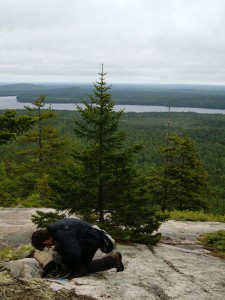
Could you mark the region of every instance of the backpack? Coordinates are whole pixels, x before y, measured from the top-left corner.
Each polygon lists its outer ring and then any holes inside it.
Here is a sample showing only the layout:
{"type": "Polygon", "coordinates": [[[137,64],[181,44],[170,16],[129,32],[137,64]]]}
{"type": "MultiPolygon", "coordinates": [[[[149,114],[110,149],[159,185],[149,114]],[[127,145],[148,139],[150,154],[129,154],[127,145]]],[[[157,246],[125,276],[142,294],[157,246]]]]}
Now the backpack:
{"type": "MultiPolygon", "coordinates": [[[[112,252],[113,248],[114,250],[116,246],[115,240],[110,236],[112,235],[109,234],[104,230],[100,228],[96,225],[92,225],[91,227],[95,229],[99,232],[101,242],[100,249],[101,251],[105,253],[109,253],[112,252]]],[[[83,225],[82,227],[76,226],[72,227],[68,225],[63,225],[61,226],[65,229],[63,230],[69,230],[75,228],[83,228],[83,225]]]]}
{"type": "Polygon", "coordinates": [[[99,232],[101,241],[100,250],[105,253],[109,253],[112,252],[113,249],[115,249],[116,244],[114,239],[112,238],[110,234],[109,234],[105,231],[101,229],[96,225],[91,226],[96,229],[99,232]]]}

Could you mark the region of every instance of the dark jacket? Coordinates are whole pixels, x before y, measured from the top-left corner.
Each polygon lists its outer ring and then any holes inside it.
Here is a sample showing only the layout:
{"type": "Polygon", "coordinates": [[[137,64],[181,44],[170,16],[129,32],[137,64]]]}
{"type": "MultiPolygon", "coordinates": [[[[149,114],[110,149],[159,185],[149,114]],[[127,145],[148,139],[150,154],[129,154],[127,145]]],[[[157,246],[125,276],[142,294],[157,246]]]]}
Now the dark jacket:
{"type": "Polygon", "coordinates": [[[96,240],[100,245],[100,237],[98,231],[92,227],[92,225],[82,220],[75,218],[66,218],[58,221],[54,223],[48,225],[48,230],[50,234],[54,238],[55,242],[55,249],[63,258],[62,262],[68,266],[70,270],[75,271],[79,266],[81,262],[82,252],[80,245],[82,241],[94,240],[96,240]]]}

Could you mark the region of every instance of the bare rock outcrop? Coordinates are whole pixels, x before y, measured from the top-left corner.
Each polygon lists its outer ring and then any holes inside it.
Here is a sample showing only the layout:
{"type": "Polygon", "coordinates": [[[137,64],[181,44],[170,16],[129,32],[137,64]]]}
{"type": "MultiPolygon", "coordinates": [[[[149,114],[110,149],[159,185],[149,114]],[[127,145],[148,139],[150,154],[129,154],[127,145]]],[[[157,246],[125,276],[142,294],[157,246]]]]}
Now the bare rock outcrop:
{"type": "Polygon", "coordinates": [[[29,279],[38,278],[42,278],[43,272],[42,267],[41,269],[40,265],[36,259],[32,258],[25,258],[23,259],[15,260],[7,262],[3,264],[2,268],[7,270],[10,271],[12,278],[24,278],[29,279]]]}
{"type": "MultiPolygon", "coordinates": [[[[188,222],[168,221],[163,224],[160,229],[163,235],[163,239],[157,246],[150,248],[143,245],[136,244],[132,245],[118,245],[118,249],[123,255],[123,260],[125,267],[124,272],[117,273],[114,269],[107,271],[69,280],[65,279],[38,279],[44,281],[51,289],[55,294],[68,291],[70,297],[74,297],[79,299],[126,300],[167,300],[171,299],[186,300],[223,300],[225,293],[225,261],[217,257],[213,257],[210,252],[202,248],[197,239],[202,232],[216,231],[221,229],[225,230],[225,224],[214,222],[188,222]]],[[[12,238],[16,237],[16,243],[18,247],[22,243],[28,244],[31,232],[35,229],[28,216],[36,210],[27,209],[17,210],[9,209],[2,212],[0,208],[0,226],[0,243],[3,242],[8,245],[15,245],[12,238]],[[4,215],[6,218],[6,223],[4,226],[4,215]]],[[[1,294],[1,289],[4,285],[4,279],[2,285],[0,280],[0,296],[1,294]]],[[[104,255],[98,251],[97,256],[104,255]]]]}
{"type": "Polygon", "coordinates": [[[96,274],[81,278],[76,278],[69,281],[50,281],[52,290],[59,290],[63,288],[74,289],[78,295],[90,295],[97,299],[109,299],[116,300],[120,299],[127,300],[148,299],[156,300],[160,299],[165,300],[173,299],[188,300],[198,299],[199,300],[220,300],[224,299],[225,289],[225,261],[205,254],[200,254],[189,250],[161,243],[156,247],[154,247],[154,253],[149,250],[146,246],[142,245],[125,246],[120,245],[119,249],[123,254],[123,259],[125,267],[125,272],[117,273],[113,270],[96,274]]]}

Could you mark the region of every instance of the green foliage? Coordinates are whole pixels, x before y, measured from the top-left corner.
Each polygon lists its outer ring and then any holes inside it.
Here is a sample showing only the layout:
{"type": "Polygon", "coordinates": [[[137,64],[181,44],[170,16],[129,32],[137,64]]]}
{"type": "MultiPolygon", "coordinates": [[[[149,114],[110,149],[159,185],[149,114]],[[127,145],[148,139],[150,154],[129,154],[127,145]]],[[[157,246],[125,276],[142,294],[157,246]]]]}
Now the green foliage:
{"type": "Polygon", "coordinates": [[[199,160],[193,143],[191,139],[187,137],[183,137],[176,135],[169,135],[167,138],[167,146],[161,150],[164,155],[164,162],[161,168],[157,169],[155,175],[151,176],[149,184],[151,185],[153,201],[161,206],[163,211],[166,209],[170,210],[174,209],[185,210],[199,210],[206,207],[206,204],[204,200],[207,190],[207,174],[202,167],[199,160]]]}
{"type": "Polygon", "coordinates": [[[169,215],[168,213],[164,213],[159,210],[159,207],[152,204],[149,195],[149,191],[147,183],[147,178],[142,176],[138,176],[134,178],[130,184],[132,188],[126,190],[124,197],[120,199],[116,206],[114,213],[112,213],[109,221],[108,222],[110,226],[116,233],[117,238],[123,240],[132,241],[145,244],[153,244],[160,240],[160,235],[157,231],[161,224],[168,219],[169,215]]]}
{"type": "Polygon", "coordinates": [[[30,245],[24,245],[17,248],[9,247],[4,247],[0,252],[0,263],[13,260],[16,260],[27,257],[34,251],[34,248],[30,245]]]}
{"type": "Polygon", "coordinates": [[[49,211],[51,212],[44,212],[37,210],[36,213],[36,215],[32,215],[31,218],[32,222],[37,225],[37,228],[46,228],[49,224],[66,217],[67,216],[63,213],[55,212],[49,211]]]}
{"type": "Polygon", "coordinates": [[[10,178],[8,176],[6,169],[5,163],[3,162],[4,161],[0,162],[0,206],[10,206],[11,202],[11,196],[7,189],[11,182],[10,178]]]}
{"type": "Polygon", "coordinates": [[[135,174],[133,167],[134,158],[140,149],[140,145],[135,145],[127,148],[125,144],[126,137],[125,133],[119,128],[119,122],[123,112],[122,111],[116,112],[114,109],[114,105],[109,91],[111,87],[106,85],[103,70],[101,71],[99,81],[94,84],[93,92],[89,97],[89,102],[83,99],[84,108],[78,105],[77,107],[80,117],[75,120],[75,126],[74,131],[77,137],[81,139],[83,143],[80,149],[76,149],[73,154],[75,161],[81,165],[81,174],[76,202],[71,203],[70,207],[74,210],[78,210],[87,220],[93,212],[98,214],[100,223],[105,221],[105,214],[111,214],[115,209],[118,203],[123,196],[126,190],[130,180],[135,174]]]}
{"type": "Polygon", "coordinates": [[[148,229],[145,225],[145,229],[138,230],[138,229],[133,230],[133,228],[127,228],[129,227],[123,228],[124,229],[118,227],[106,229],[107,228],[106,226],[102,226],[102,228],[105,228],[111,235],[115,237],[118,242],[127,243],[134,243],[132,242],[148,245],[155,245],[159,242],[161,238],[161,234],[157,232],[158,233],[152,233],[152,228],[148,233],[148,229]]]}
{"type": "MultiPolygon", "coordinates": [[[[173,129],[172,130],[183,136],[189,136],[194,142],[199,161],[203,168],[208,174],[208,193],[206,193],[205,198],[209,211],[215,214],[225,214],[225,190],[224,181],[225,159],[225,144],[224,140],[225,132],[225,116],[221,114],[216,115],[188,113],[173,113],[172,116],[173,129]]],[[[165,139],[165,135],[166,129],[165,125],[168,121],[168,113],[126,113],[123,117],[122,122],[123,128],[128,132],[129,142],[133,142],[137,140],[142,141],[143,148],[138,157],[138,166],[141,173],[144,174],[153,173],[153,171],[163,165],[164,160],[162,155],[158,150],[165,139]]]]}
{"type": "Polygon", "coordinates": [[[19,206],[26,207],[44,207],[42,201],[40,194],[36,192],[33,192],[25,198],[20,199],[20,198],[15,201],[19,206]]]}
{"type": "Polygon", "coordinates": [[[17,136],[25,132],[30,129],[33,124],[35,123],[35,119],[30,116],[19,116],[18,118],[16,110],[6,110],[3,115],[0,115],[0,145],[5,144],[10,141],[14,140],[18,137],[17,136]]]}
{"type": "Polygon", "coordinates": [[[61,135],[62,125],[60,127],[55,120],[56,120],[58,116],[56,112],[51,109],[51,107],[45,108],[45,96],[41,96],[32,103],[34,107],[25,106],[26,109],[29,115],[36,119],[36,126],[33,127],[31,131],[25,135],[25,139],[20,142],[24,145],[22,150],[18,153],[21,157],[26,156],[32,159],[33,164],[35,162],[40,166],[42,166],[42,170],[50,169],[58,164],[64,154],[67,154],[66,148],[68,145],[68,139],[66,135],[61,135]]]}
{"type": "MultiPolygon", "coordinates": [[[[36,103],[39,108],[35,110],[27,110],[29,117],[34,118],[37,123],[28,131],[22,127],[17,131],[8,130],[12,135],[1,144],[0,151],[1,162],[0,167],[0,205],[5,207],[21,204],[27,207],[53,206],[57,208],[70,208],[73,212],[80,211],[87,219],[97,221],[99,208],[98,204],[99,182],[104,180],[105,184],[103,190],[103,208],[105,215],[111,222],[124,224],[129,218],[135,220],[138,215],[143,216],[142,209],[147,212],[143,220],[157,212],[157,204],[162,205],[162,197],[165,191],[165,186],[169,187],[171,198],[167,203],[168,209],[201,209],[203,202],[207,200],[207,211],[221,215],[221,219],[225,213],[225,188],[224,184],[225,176],[225,116],[188,113],[173,113],[173,130],[178,138],[170,141],[168,147],[164,147],[164,152],[158,151],[165,138],[165,125],[169,119],[166,113],[122,113],[117,115],[113,105],[106,106],[107,101],[111,101],[109,90],[101,81],[94,86],[94,93],[85,102],[88,109],[83,113],[88,123],[82,123],[82,111],[75,112],[63,111],[58,112],[60,117],[56,118],[52,110],[44,108],[45,98],[41,97],[41,101],[36,103]],[[101,157],[99,137],[97,127],[101,124],[105,126],[104,139],[110,131],[110,142],[106,141],[104,150],[107,155],[103,156],[103,166],[109,165],[100,175],[96,176],[97,164],[101,157]],[[70,157],[72,143],[64,143],[66,132],[72,137],[74,124],[73,117],[82,125],[78,129],[77,134],[80,138],[80,144],[73,146],[74,158],[70,157]],[[97,101],[101,91],[97,88],[106,88],[105,92],[107,96],[103,102],[106,113],[101,121],[101,107],[97,101]],[[165,172],[164,163],[165,153],[174,158],[169,162],[171,169],[170,173],[165,172]],[[138,178],[138,173],[142,175],[144,179],[138,187],[133,178],[138,178]],[[205,169],[209,175],[209,186],[206,190],[204,183],[206,176],[205,169]],[[26,132],[26,141],[17,137],[26,132]],[[66,126],[58,131],[58,126],[64,122],[66,126]],[[145,185],[144,199],[137,194],[144,190],[145,185]],[[43,135],[40,148],[40,128],[43,135]],[[129,213],[122,216],[123,208],[129,213]],[[185,140],[188,135],[191,141],[185,140]],[[83,135],[84,127],[87,135],[83,135]],[[138,146],[142,141],[143,147],[138,146]],[[171,175],[168,179],[165,174],[171,175]],[[116,217],[115,211],[119,213],[116,217]]],[[[145,87],[140,87],[139,94],[127,87],[127,97],[123,99],[122,87],[114,87],[112,95],[120,96],[122,102],[128,103],[130,95],[135,104],[143,94],[143,101],[148,103],[145,87]]],[[[18,111],[18,116],[11,112],[7,115],[9,119],[8,125],[9,129],[24,111],[18,111]]],[[[129,240],[130,236],[135,234],[130,227],[124,227],[124,239],[129,240]]],[[[167,91],[165,89],[159,98],[172,99],[172,90],[169,98],[164,97],[167,91]]],[[[216,104],[219,98],[214,100],[208,98],[210,106],[216,104]]],[[[196,218],[204,219],[201,213],[193,212],[196,218]]],[[[139,230],[139,217],[135,227],[139,230]]],[[[195,105],[205,102],[199,102],[200,93],[195,105]]],[[[174,94],[178,101],[179,92],[174,94]]],[[[141,237],[139,231],[135,239],[141,237]]],[[[152,98],[149,103],[156,101],[152,98]]],[[[157,95],[157,90],[152,94],[157,95]]],[[[193,96],[191,101],[195,101],[193,96]]]]}
{"type": "Polygon", "coordinates": [[[1,162],[0,160],[0,206],[5,207],[12,207],[17,205],[18,196],[18,192],[17,187],[18,182],[17,180],[10,171],[12,166],[11,161],[10,162],[6,162],[2,160],[1,162]]]}
{"type": "Polygon", "coordinates": [[[143,218],[141,222],[138,216],[138,214],[141,209],[138,210],[137,214],[135,214],[135,218],[131,225],[129,221],[125,221],[123,227],[118,226],[110,227],[105,226],[111,234],[116,237],[117,240],[125,242],[134,242],[142,244],[147,244],[154,245],[158,243],[161,238],[161,233],[157,232],[158,229],[163,222],[167,220],[167,216],[165,213],[161,213],[157,208],[153,209],[147,209],[149,210],[140,216],[143,218]],[[136,216],[138,220],[136,220],[136,216]]]}
{"type": "MultiPolygon", "coordinates": [[[[208,174],[209,183],[208,192],[204,197],[207,203],[208,211],[216,214],[225,215],[225,187],[224,183],[225,177],[225,143],[224,139],[225,135],[225,116],[221,114],[216,114],[172,113],[173,131],[175,131],[183,136],[189,136],[194,142],[199,161],[208,174]]],[[[126,133],[125,146],[129,146],[135,143],[142,143],[143,147],[138,153],[136,161],[136,166],[141,175],[153,174],[153,171],[163,165],[163,155],[159,150],[165,138],[165,126],[168,120],[168,113],[124,113],[121,117],[119,128],[122,128],[126,133]]],[[[36,186],[36,163],[38,166],[38,160],[32,160],[31,155],[18,156],[17,153],[28,146],[28,144],[20,143],[18,138],[15,142],[8,143],[0,146],[0,156],[2,161],[4,161],[5,177],[0,189],[1,190],[0,205],[5,206],[14,206],[23,200],[26,206],[30,206],[26,198],[32,195],[36,186]],[[21,163],[26,162],[26,166],[21,163]],[[30,163],[27,162],[31,159],[30,163]]],[[[83,191],[79,191],[79,182],[82,181],[81,176],[82,167],[77,165],[72,168],[74,163],[68,154],[72,148],[70,143],[66,148],[67,155],[62,149],[58,152],[52,148],[50,155],[55,154],[54,165],[49,165],[49,184],[54,191],[54,204],[56,199],[61,204],[70,202],[76,207],[76,202],[80,200],[79,193],[84,194],[83,191]],[[62,158],[66,157],[66,162],[62,158]]],[[[59,118],[51,118],[51,124],[56,127],[60,124],[65,123],[65,125],[59,133],[58,140],[65,140],[64,135],[67,134],[73,138],[73,117],[78,118],[78,112],[74,111],[58,111],[59,118]]],[[[18,116],[25,113],[22,110],[18,112],[18,116]]],[[[39,201],[33,205],[37,207],[40,205],[39,201]]],[[[81,144],[79,149],[84,149],[85,146],[81,144]]]]}
{"type": "MultiPolygon", "coordinates": [[[[128,84],[114,84],[114,88],[112,94],[117,104],[124,104],[155,105],[185,107],[220,108],[225,108],[225,91],[224,86],[174,85],[128,84]]],[[[34,98],[38,97],[38,95],[42,94],[46,95],[46,99],[47,103],[77,103],[85,94],[90,93],[92,87],[91,84],[78,84],[74,85],[68,84],[41,85],[27,84],[12,84],[8,85],[0,85],[0,96],[11,96],[12,94],[17,95],[17,101],[31,103],[34,98]]]]}
{"type": "Polygon", "coordinates": [[[182,211],[174,210],[169,212],[170,218],[170,219],[174,220],[183,221],[207,221],[224,222],[225,224],[225,215],[217,215],[209,213],[205,213],[204,211],[192,211],[186,210],[182,211]]]}
{"type": "Polygon", "coordinates": [[[203,244],[205,248],[211,251],[213,251],[214,254],[223,254],[225,259],[225,230],[220,230],[215,232],[209,233],[205,233],[202,235],[201,235],[199,239],[202,244],[203,244]]]}
{"type": "Polygon", "coordinates": [[[57,190],[54,189],[55,180],[63,180],[63,178],[58,178],[57,168],[61,167],[66,161],[69,154],[69,149],[70,139],[59,131],[62,129],[56,124],[57,115],[50,107],[45,110],[45,96],[41,96],[34,101],[32,107],[26,106],[25,107],[29,116],[32,116],[36,121],[36,125],[19,140],[19,146],[20,148],[16,155],[17,163],[14,178],[19,178],[19,183],[17,189],[19,195],[23,200],[21,201],[23,205],[27,206],[33,204],[33,206],[46,207],[51,207],[53,202],[58,198],[57,190]]]}
{"type": "MultiPolygon", "coordinates": [[[[153,233],[168,216],[159,212],[157,207],[152,207],[149,198],[148,189],[145,188],[146,181],[137,174],[135,163],[135,159],[141,148],[140,144],[133,145],[128,147],[126,144],[126,136],[125,132],[118,128],[123,111],[116,112],[109,92],[110,87],[106,85],[103,70],[101,71],[99,81],[94,84],[93,94],[89,95],[89,101],[82,100],[85,107],[77,106],[79,116],[76,115],[74,132],[81,140],[80,147],[75,149],[73,153],[75,164],[80,166],[77,173],[71,174],[71,176],[74,180],[73,189],[69,188],[70,194],[62,201],[57,203],[59,208],[67,209],[71,212],[79,212],[84,218],[90,222],[94,221],[103,224],[102,226],[112,228],[108,231],[115,233],[117,237],[123,240],[131,240],[143,243],[156,243],[159,239],[161,235],[153,233]]],[[[68,183],[72,184],[70,178],[68,183]]]]}

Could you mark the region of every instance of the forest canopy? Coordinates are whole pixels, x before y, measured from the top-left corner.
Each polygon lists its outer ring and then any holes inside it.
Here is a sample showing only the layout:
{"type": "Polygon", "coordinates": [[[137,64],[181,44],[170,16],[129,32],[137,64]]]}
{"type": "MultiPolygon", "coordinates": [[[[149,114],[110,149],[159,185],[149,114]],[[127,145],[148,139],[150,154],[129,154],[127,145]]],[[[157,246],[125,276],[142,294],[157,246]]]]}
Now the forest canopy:
{"type": "MultiPolygon", "coordinates": [[[[9,129],[9,137],[4,140],[0,148],[1,159],[0,164],[0,206],[22,206],[51,207],[80,213],[89,221],[95,220],[110,225],[124,240],[134,236],[136,241],[149,241],[153,239],[152,232],[168,217],[167,212],[175,209],[203,211],[221,215],[225,214],[225,190],[224,185],[225,171],[225,140],[225,115],[207,115],[192,113],[127,113],[114,111],[115,102],[113,96],[120,91],[117,87],[111,94],[111,86],[106,86],[104,73],[100,73],[100,80],[95,83],[93,91],[80,100],[84,106],[77,106],[77,111],[54,111],[47,103],[48,95],[39,95],[32,103],[34,107],[25,106],[25,110],[11,111],[2,111],[0,118],[3,124],[11,118],[15,126],[9,129]]],[[[28,95],[30,91],[40,93],[43,87],[36,91],[36,86],[13,85],[11,93],[26,90],[28,95]]],[[[130,101],[134,101],[137,89],[128,91],[132,96],[130,101]]],[[[4,137],[6,125],[0,127],[0,133],[4,137]]],[[[214,88],[214,92],[222,97],[222,90],[214,88]]],[[[168,87],[161,88],[161,96],[168,91],[168,87]]],[[[141,87],[146,93],[146,87],[140,86],[138,92],[140,97],[141,87]]],[[[55,92],[55,87],[47,87],[48,91],[55,92]]],[[[172,91],[175,100],[177,94],[172,91]]],[[[154,92],[158,94],[158,86],[154,92]]]]}

